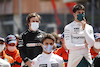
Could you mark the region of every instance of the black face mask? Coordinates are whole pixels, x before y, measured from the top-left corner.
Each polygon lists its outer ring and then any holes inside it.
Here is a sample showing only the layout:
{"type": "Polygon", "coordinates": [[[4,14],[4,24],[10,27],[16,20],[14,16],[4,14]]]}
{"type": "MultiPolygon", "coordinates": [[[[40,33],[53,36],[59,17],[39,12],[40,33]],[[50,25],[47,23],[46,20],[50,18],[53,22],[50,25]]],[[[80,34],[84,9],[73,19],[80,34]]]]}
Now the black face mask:
{"type": "Polygon", "coordinates": [[[86,16],[83,14],[78,14],[77,17],[78,20],[81,21],[84,19],[82,18],[86,16]]]}

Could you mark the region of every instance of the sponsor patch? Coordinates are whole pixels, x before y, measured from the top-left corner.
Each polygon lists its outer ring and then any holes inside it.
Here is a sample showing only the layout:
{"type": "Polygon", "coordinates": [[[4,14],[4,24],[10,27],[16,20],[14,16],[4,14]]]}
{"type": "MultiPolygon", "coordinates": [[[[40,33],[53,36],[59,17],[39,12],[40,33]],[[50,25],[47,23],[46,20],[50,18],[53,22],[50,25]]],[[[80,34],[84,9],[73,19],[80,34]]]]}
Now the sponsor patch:
{"type": "Polygon", "coordinates": [[[71,42],[75,44],[84,44],[85,42],[85,37],[83,36],[71,36],[71,42]]]}
{"type": "Polygon", "coordinates": [[[89,30],[89,33],[92,34],[94,32],[91,30],[89,30]]]}
{"type": "Polygon", "coordinates": [[[47,67],[47,64],[40,64],[39,67],[47,67]]]}
{"type": "Polygon", "coordinates": [[[37,38],[42,38],[42,35],[38,35],[40,36],[37,36],[37,38]]]}
{"type": "Polygon", "coordinates": [[[53,63],[52,62],[51,67],[58,67],[58,63],[53,63]]]}
{"type": "Polygon", "coordinates": [[[40,46],[40,43],[27,43],[26,46],[29,47],[40,46]]]}
{"type": "Polygon", "coordinates": [[[74,32],[77,33],[79,32],[79,28],[74,28],[74,32]]]}
{"type": "Polygon", "coordinates": [[[33,66],[35,63],[33,60],[32,62],[33,66]]]}
{"type": "Polygon", "coordinates": [[[69,40],[70,36],[65,36],[65,39],[68,40],[69,40]]]}
{"type": "Polygon", "coordinates": [[[19,44],[23,45],[21,44],[23,44],[23,40],[19,40],[18,43],[19,44]]]}

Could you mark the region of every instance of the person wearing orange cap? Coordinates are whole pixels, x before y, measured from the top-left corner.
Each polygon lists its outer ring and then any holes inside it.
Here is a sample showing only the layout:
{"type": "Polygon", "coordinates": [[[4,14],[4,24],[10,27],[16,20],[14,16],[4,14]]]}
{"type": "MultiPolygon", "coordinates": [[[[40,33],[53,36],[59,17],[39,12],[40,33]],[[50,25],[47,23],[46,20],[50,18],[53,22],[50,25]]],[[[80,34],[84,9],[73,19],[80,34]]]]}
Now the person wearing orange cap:
{"type": "Polygon", "coordinates": [[[11,67],[14,67],[14,62],[13,58],[7,55],[6,54],[4,50],[5,46],[5,39],[0,37],[0,58],[3,59],[11,64],[11,67]]]}
{"type": "Polygon", "coordinates": [[[14,67],[21,67],[22,57],[21,59],[19,51],[16,47],[17,45],[17,40],[15,36],[13,35],[8,35],[6,38],[6,48],[5,53],[10,56],[13,57],[13,58],[15,62],[13,63],[15,63],[14,67]]]}

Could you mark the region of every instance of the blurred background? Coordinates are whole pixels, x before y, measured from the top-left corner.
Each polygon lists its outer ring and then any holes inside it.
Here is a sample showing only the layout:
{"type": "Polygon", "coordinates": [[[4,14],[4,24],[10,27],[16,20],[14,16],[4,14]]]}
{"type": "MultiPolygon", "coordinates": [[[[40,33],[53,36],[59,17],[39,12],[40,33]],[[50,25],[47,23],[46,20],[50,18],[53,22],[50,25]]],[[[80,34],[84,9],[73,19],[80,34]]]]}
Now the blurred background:
{"type": "Polygon", "coordinates": [[[26,17],[29,13],[36,12],[40,14],[42,18],[41,21],[40,25],[40,29],[48,33],[54,32],[58,33],[58,34],[63,32],[65,25],[66,25],[72,21],[73,21],[72,10],[73,6],[78,3],[80,3],[84,5],[86,9],[86,15],[87,23],[93,26],[94,28],[94,32],[100,32],[100,0],[0,0],[0,36],[5,37],[9,34],[19,34],[24,31],[28,28],[26,24],[26,17]]]}

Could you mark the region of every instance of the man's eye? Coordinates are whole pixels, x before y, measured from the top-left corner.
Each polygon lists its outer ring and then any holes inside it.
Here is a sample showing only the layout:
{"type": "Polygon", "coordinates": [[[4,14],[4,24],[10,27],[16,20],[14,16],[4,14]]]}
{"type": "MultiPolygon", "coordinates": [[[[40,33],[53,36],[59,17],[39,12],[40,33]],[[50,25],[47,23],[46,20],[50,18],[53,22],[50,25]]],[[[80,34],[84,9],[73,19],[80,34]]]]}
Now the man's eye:
{"type": "Polygon", "coordinates": [[[50,45],[53,45],[53,43],[50,43],[50,45]]]}
{"type": "Polygon", "coordinates": [[[34,20],[33,22],[35,22],[34,20]]]}
{"type": "Polygon", "coordinates": [[[81,13],[79,12],[78,12],[79,14],[81,13]]]}
{"type": "Polygon", "coordinates": [[[47,45],[48,45],[48,43],[44,43],[47,45]]]}
{"type": "Polygon", "coordinates": [[[40,21],[35,21],[38,22],[40,21]]]}

